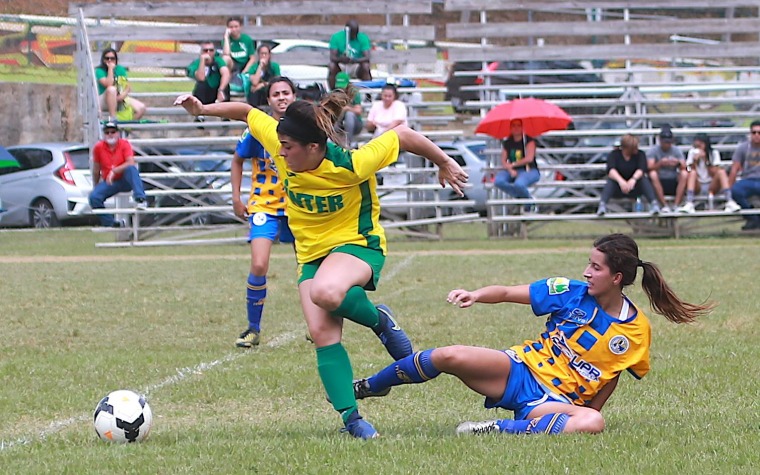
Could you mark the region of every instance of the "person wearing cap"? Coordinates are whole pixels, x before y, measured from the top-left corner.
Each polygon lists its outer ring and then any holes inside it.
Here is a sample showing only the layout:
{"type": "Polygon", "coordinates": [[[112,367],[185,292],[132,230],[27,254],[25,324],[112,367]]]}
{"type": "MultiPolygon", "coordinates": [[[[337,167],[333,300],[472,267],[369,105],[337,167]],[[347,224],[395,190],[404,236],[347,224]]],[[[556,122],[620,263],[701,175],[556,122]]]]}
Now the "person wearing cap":
{"type": "MultiPolygon", "coordinates": [[[[729,183],[734,198],[743,210],[754,208],[750,201],[751,197],[760,197],[760,120],[755,120],[750,125],[750,133],[749,140],[739,144],[732,157],[732,165],[729,176],[729,183]],[[737,179],[741,173],[741,180],[737,179]]],[[[744,215],[746,223],[741,230],[755,230],[760,229],[760,215],[744,215]]]]}
{"type": "Polygon", "coordinates": [[[664,124],[660,133],[658,143],[650,148],[647,154],[648,170],[649,178],[658,200],[662,205],[661,212],[666,213],[672,212],[665,199],[666,194],[675,197],[675,206],[679,205],[683,198],[686,188],[688,176],[685,159],[682,152],[674,143],[674,137],[670,127],[664,124]]]}
{"type": "MultiPolygon", "coordinates": [[[[104,124],[103,129],[104,139],[96,143],[93,149],[92,168],[92,177],[93,189],[89,196],[89,202],[92,209],[105,209],[105,200],[121,192],[132,191],[134,200],[138,209],[147,209],[146,197],[142,182],[134,158],[134,154],[130,143],[125,139],[120,137],[118,126],[116,122],[110,121],[104,124]]],[[[103,227],[121,227],[121,223],[115,220],[112,214],[97,215],[103,227]]]]}
{"type": "MultiPolygon", "coordinates": [[[[362,115],[361,94],[356,92],[350,103],[343,107],[343,111],[336,124],[336,130],[345,134],[347,144],[352,148],[356,148],[356,137],[361,131],[363,127],[362,115]]],[[[336,89],[341,89],[346,91],[350,83],[350,79],[347,73],[341,72],[336,77],[336,89]]]]}
{"type": "Polygon", "coordinates": [[[345,25],[344,29],[333,34],[329,42],[330,56],[328,79],[328,83],[330,90],[336,89],[336,75],[343,70],[351,76],[363,80],[368,81],[372,79],[370,68],[370,59],[371,41],[365,33],[359,32],[359,23],[352,18],[345,25]]]}

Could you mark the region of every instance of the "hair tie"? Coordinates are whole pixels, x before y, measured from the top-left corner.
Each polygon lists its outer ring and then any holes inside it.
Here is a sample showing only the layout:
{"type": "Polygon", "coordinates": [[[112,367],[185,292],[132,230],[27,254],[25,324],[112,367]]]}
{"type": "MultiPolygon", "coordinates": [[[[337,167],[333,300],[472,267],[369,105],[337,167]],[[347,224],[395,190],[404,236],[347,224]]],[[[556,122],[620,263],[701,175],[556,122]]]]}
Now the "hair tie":
{"type": "Polygon", "coordinates": [[[643,267],[644,266],[644,262],[643,261],[639,259],[637,262],[637,266],[639,267],[643,267]]]}

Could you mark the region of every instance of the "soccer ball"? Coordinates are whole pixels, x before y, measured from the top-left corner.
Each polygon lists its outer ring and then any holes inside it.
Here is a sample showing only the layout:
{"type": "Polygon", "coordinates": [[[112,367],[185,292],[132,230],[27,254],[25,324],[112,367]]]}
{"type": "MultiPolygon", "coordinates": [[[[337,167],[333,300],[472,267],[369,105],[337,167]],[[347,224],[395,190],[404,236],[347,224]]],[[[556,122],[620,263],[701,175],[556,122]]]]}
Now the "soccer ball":
{"type": "Polygon", "coordinates": [[[126,443],[139,442],[148,437],[152,424],[152,412],[144,396],[128,390],[118,390],[110,393],[99,402],[94,413],[94,424],[95,430],[99,437],[108,442],[126,443]]]}

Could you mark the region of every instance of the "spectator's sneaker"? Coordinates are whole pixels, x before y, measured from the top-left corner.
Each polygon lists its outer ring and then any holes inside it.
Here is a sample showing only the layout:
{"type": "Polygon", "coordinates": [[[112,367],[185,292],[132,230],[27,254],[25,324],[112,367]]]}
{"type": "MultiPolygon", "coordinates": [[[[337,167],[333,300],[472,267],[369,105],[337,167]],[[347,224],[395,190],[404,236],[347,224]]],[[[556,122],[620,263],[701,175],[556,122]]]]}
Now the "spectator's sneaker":
{"type": "Polygon", "coordinates": [[[462,422],[456,429],[456,435],[478,435],[501,432],[499,426],[496,420],[490,420],[492,421],[474,422],[462,422]]]}
{"type": "Polygon", "coordinates": [[[391,390],[390,386],[384,390],[376,392],[372,391],[369,386],[367,379],[360,379],[358,380],[354,380],[353,385],[355,399],[359,400],[364,399],[370,397],[381,397],[385,396],[389,394],[391,390]]]}
{"type": "Polygon", "coordinates": [[[241,333],[239,337],[236,341],[236,346],[243,348],[250,348],[259,345],[260,341],[260,337],[259,333],[252,329],[248,329],[241,333]]]}
{"type": "Polygon", "coordinates": [[[124,220],[118,219],[116,220],[115,220],[111,226],[113,228],[124,228],[126,227],[126,223],[124,220]]]}
{"type": "Polygon", "coordinates": [[[397,324],[390,309],[386,306],[381,304],[376,306],[376,308],[380,314],[380,325],[379,329],[376,333],[388,352],[394,360],[399,360],[413,353],[413,349],[412,344],[405,332],[397,324]]]}
{"type": "Polygon", "coordinates": [[[147,209],[147,203],[145,199],[143,198],[136,200],[136,209],[143,210],[147,209]]]}
{"type": "Polygon", "coordinates": [[[600,203],[598,208],[597,213],[596,211],[597,216],[604,216],[606,213],[606,205],[602,203],[600,203]]]}
{"type": "Polygon", "coordinates": [[[733,213],[741,210],[741,206],[733,200],[728,200],[725,205],[724,211],[728,213],[733,213]]]}
{"type": "Polygon", "coordinates": [[[677,210],[680,211],[678,212],[691,214],[695,213],[695,207],[693,203],[694,202],[687,202],[677,210]]]}
{"type": "Polygon", "coordinates": [[[748,220],[744,226],[742,226],[741,230],[744,231],[756,230],[760,229],[760,221],[756,220],[748,220]]]}
{"type": "Polygon", "coordinates": [[[351,436],[365,440],[379,437],[379,435],[375,428],[370,423],[366,421],[359,415],[358,411],[354,411],[349,418],[348,422],[345,424],[345,428],[340,431],[348,432],[351,436]]]}
{"type": "Polygon", "coordinates": [[[672,213],[672,211],[670,207],[666,205],[664,205],[660,210],[661,213],[664,214],[668,214],[672,213]]]}
{"type": "Polygon", "coordinates": [[[651,204],[650,211],[649,209],[651,215],[658,215],[661,213],[661,209],[659,205],[657,204],[653,204],[652,206],[651,204]]]}

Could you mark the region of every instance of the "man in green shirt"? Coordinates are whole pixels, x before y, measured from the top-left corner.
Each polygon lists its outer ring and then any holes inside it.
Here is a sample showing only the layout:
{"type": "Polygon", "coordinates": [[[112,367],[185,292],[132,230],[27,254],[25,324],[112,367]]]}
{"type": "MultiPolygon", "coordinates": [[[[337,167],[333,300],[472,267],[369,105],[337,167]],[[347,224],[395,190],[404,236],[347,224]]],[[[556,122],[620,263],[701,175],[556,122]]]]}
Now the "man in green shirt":
{"type": "Polygon", "coordinates": [[[211,104],[217,102],[224,102],[229,100],[229,92],[228,87],[230,79],[230,72],[224,60],[215,54],[215,49],[212,41],[205,41],[200,44],[201,48],[200,57],[192,62],[187,68],[187,75],[196,81],[192,94],[196,97],[204,104],[211,104]]]}
{"type": "Polygon", "coordinates": [[[254,40],[248,35],[241,32],[242,18],[236,16],[228,18],[223,41],[223,58],[233,74],[237,72],[248,74],[256,58],[255,53],[256,49],[254,40]]]}
{"type": "Polygon", "coordinates": [[[330,53],[330,59],[328,79],[328,84],[331,90],[335,88],[336,75],[342,70],[359,79],[367,81],[372,79],[370,69],[370,58],[371,42],[367,35],[359,32],[359,23],[353,19],[347,22],[344,29],[332,35],[329,43],[330,53]]]}

